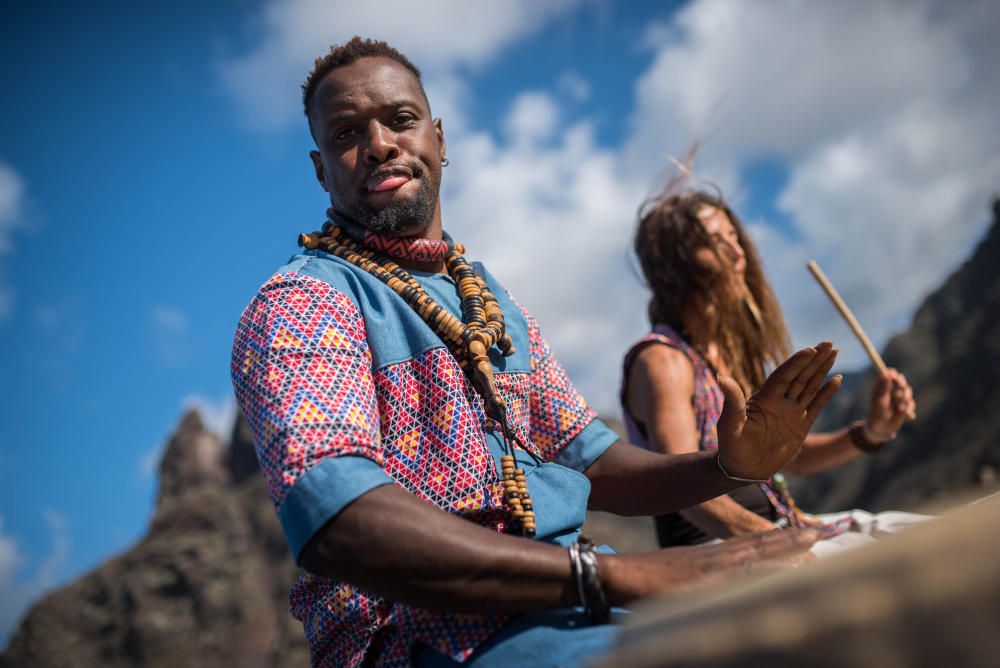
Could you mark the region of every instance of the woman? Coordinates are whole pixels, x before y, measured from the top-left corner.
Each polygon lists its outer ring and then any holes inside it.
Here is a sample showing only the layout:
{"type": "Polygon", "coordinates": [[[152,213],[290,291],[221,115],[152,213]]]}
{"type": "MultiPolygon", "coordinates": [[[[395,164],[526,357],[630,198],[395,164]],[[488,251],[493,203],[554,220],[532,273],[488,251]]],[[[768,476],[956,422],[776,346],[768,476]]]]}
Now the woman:
{"type": "MultiPolygon", "coordinates": [[[[723,405],[717,377],[732,377],[748,396],[760,386],[768,371],[788,356],[789,338],[780,308],[764,276],[756,250],[736,215],[720,198],[694,190],[683,194],[667,194],[648,203],[642,210],[633,246],[652,294],[648,310],[652,331],[629,350],[625,358],[621,397],[626,425],[633,443],[652,450],[677,454],[717,448],[715,426],[723,405]]],[[[817,519],[798,511],[780,476],[656,520],[658,539],[662,546],[692,544],[786,526],[818,525],[829,540],[818,543],[817,555],[838,550],[840,546],[870,540],[869,535],[917,521],[923,517],[906,513],[885,513],[876,517],[858,510],[817,519]]],[[[867,418],[832,433],[809,434],[799,455],[785,467],[798,476],[826,470],[863,454],[877,452],[916,409],[911,389],[902,374],[891,368],[875,383],[867,418]]]]}

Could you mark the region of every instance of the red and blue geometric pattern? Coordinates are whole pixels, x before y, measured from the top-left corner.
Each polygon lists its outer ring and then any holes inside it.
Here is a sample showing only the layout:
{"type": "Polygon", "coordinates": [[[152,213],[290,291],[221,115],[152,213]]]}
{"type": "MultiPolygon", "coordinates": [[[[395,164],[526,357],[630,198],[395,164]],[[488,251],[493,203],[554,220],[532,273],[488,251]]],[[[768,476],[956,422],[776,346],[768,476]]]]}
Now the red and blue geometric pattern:
{"type": "MultiPolygon", "coordinates": [[[[328,457],[359,455],[378,463],[402,488],[452,514],[500,531],[511,515],[502,498],[502,487],[484,432],[493,426],[483,411],[482,402],[447,348],[432,348],[410,359],[373,370],[365,323],[352,299],[319,278],[288,272],[269,279],[244,311],[233,348],[232,371],[237,399],[252,430],[259,460],[275,507],[279,511],[289,490],[306,471],[328,457]]],[[[314,666],[357,666],[367,659],[383,666],[406,666],[414,643],[422,642],[457,660],[465,659],[508,619],[500,615],[440,613],[394,603],[346,583],[302,573],[291,592],[291,614],[303,622],[314,666]]],[[[529,332],[531,373],[496,373],[497,388],[507,404],[512,425],[524,442],[545,460],[552,460],[595,416],[572,385],[541,336],[535,320],[522,308],[529,332]]]]}

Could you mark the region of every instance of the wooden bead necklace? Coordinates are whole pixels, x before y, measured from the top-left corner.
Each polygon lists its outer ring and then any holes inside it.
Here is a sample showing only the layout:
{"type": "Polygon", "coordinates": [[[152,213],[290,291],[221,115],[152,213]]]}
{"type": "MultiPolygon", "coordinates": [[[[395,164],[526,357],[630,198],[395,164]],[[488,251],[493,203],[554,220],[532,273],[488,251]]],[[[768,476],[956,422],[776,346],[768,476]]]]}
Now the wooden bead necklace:
{"type": "Polygon", "coordinates": [[[514,519],[512,528],[530,538],[536,534],[535,517],[524,470],[516,467],[514,452],[515,444],[524,450],[538,463],[538,458],[523,442],[510,425],[505,402],[497,390],[488,351],[496,344],[505,357],[516,352],[512,340],[506,333],[503,314],[496,297],[463,256],[465,249],[461,244],[448,244],[445,267],[457,286],[461,304],[462,320],[456,318],[430,296],[411,274],[390,259],[360,244],[334,224],[326,223],[321,231],[299,235],[299,245],[309,249],[321,249],[364,270],[384,283],[401,297],[435,332],[446,344],[483,400],[485,414],[499,424],[504,438],[504,454],[501,458],[501,469],[504,497],[514,519]]]}

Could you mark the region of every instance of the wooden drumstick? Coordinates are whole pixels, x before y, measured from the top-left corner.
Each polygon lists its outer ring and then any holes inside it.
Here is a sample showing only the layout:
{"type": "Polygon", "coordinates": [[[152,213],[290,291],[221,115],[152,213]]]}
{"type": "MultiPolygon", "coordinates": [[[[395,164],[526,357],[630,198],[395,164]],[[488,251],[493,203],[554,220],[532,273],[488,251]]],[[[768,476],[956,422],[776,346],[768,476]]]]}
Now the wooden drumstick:
{"type": "Polygon", "coordinates": [[[850,309],[829,281],[819,266],[814,260],[810,260],[807,265],[809,271],[820,285],[863,347],[880,375],[884,375],[888,368],[879,353],[875,348],[850,309]]]}
{"type": "MultiPolygon", "coordinates": [[[[822,288],[859,341],[880,375],[884,375],[887,371],[887,366],[856,318],[853,313],[830,282],[819,266],[813,259],[807,263],[807,268],[822,288]]],[[[908,419],[912,420],[916,418],[916,414],[910,414],[908,419]]]]}

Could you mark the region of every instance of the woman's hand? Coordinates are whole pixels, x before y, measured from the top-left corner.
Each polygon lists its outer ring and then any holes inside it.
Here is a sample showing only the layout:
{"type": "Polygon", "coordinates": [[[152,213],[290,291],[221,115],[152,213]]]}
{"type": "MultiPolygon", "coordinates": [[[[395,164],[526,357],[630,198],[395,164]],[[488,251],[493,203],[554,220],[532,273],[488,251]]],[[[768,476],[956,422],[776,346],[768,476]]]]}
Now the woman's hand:
{"type": "Polygon", "coordinates": [[[879,377],[872,391],[868,418],[865,423],[866,437],[874,442],[884,442],[892,439],[905,421],[916,414],[916,407],[912,390],[903,374],[893,368],[888,368],[886,373],[879,377]]]}
{"type": "Polygon", "coordinates": [[[829,342],[822,342],[817,347],[800,350],[778,367],[765,381],[760,390],[745,401],[743,393],[736,382],[729,378],[719,379],[725,398],[724,408],[718,423],[719,460],[730,477],[757,480],[768,479],[798,453],[816,418],[839,388],[842,376],[836,376],[824,384],[826,376],[833,366],[837,353],[829,342]]]}

